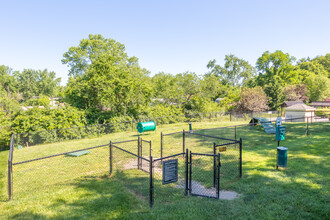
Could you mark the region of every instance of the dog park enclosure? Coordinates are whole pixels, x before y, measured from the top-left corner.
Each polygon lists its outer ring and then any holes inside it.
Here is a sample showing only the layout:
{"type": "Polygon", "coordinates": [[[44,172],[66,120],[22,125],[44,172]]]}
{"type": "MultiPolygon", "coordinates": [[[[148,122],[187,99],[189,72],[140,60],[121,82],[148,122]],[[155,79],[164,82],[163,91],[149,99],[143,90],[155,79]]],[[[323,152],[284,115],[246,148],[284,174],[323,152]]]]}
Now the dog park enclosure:
{"type": "MultiPolygon", "coordinates": [[[[8,192],[10,198],[23,195],[48,186],[51,191],[51,186],[64,184],[71,179],[104,178],[109,176],[122,182],[127,189],[144,201],[149,201],[150,207],[160,198],[166,198],[168,194],[195,195],[215,198],[219,198],[219,193],[222,186],[226,186],[242,175],[242,140],[229,139],[202,134],[197,131],[184,131],[167,134],[161,134],[161,154],[152,156],[152,142],[139,137],[131,140],[113,142],[109,140],[109,144],[96,146],[40,157],[33,158],[21,157],[19,161],[13,162],[14,149],[13,147],[9,158],[8,183],[8,192]],[[176,177],[174,181],[166,181],[171,170],[175,169],[176,177]],[[77,152],[78,156],[69,156],[77,152]],[[87,153],[79,156],[82,151],[87,153]],[[171,167],[171,163],[176,165],[171,167]]],[[[39,148],[36,146],[28,150],[33,150],[39,148]]]]}
{"type": "MultiPolygon", "coordinates": [[[[57,143],[50,145],[37,145],[19,150],[15,141],[15,135],[12,136],[11,146],[8,163],[8,193],[10,198],[26,197],[40,190],[45,191],[55,191],[60,189],[62,185],[93,180],[112,179],[123,184],[128,191],[135,195],[142,201],[152,204],[163,203],[183,195],[195,195],[216,198],[221,190],[229,188],[242,174],[242,142],[246,146],[252,146],[260,141],[256,135],[261,135],[273,142],[272,134],[267,134],[261,127],[245,124],[232,126],[166,133],[160,133],[160,147],[154,147],[151,141],[144,138],[135,137],[124,141],[113,140],[110,144],[111,137],[106,144],[95,145],[95,141],[89,145],[80,145],[72,146],[71,142],[57,143]],[[164,165],[169,161],[176,161],[177,177],[175,181],[164,184],[164,165]],[[88,153],[77,157],[67,156],[67,154],[74,154],[83,151],[88,151],[88,153]],[[243,136],[243,141],[237,139],[243,136]]],[[[319,116],[311,123],[297,123],[289,121],[284,121],[288,134],[296,138],[309,134],[316,134],[321,131],[330,131],[329,116],[319,116]]],[[[17,141],[23,139],[18,137],[17,141]]]]}

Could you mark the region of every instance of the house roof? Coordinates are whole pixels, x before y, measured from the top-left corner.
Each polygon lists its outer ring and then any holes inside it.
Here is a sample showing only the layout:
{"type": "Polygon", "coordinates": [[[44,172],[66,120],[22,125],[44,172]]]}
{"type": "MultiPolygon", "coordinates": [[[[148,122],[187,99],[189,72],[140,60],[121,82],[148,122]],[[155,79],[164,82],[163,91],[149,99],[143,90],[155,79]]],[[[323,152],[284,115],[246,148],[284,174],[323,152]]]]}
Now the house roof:
{"type": "Polygon", "coordinates": [[[317,102],[313,102],[309,105],[311,106],[320,107],[330,107],[330,101],[318,101],[317,102]]]}
{"type": "Polygon", "coordinates": [[[288,107],[296,104],[304,104],[304,102],[302,101],[286,101],[280,106],[284,107],[288,107]]]}
{"type": "Polygon", "coordinates": [[[217,98],[215,101],[215,102],[220,103],[220,101],[224,99],[225,98],[217,98]]]}
{"type": "Polygon", "coordinates": [[[286,108],[284,109],[288,110],[300,110],[311,111],[316,110],[315,108],[308,106],[307,105],[303,103],[304,104],[296,104],[286,108]]]}

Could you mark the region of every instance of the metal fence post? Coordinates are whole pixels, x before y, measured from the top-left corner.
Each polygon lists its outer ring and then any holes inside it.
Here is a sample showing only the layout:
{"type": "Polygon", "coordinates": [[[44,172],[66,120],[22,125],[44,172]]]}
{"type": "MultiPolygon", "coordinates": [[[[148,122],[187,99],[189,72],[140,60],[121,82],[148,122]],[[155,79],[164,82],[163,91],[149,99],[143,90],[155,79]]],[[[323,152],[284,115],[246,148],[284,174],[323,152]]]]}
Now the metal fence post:
{"type": "Polygon", "coordinates": [[[12,162],[10,161],[8,161],[8,192],[9,200],[13,199],[12,198],[12,162]]]}
{"type": "Polygon", "coordinates": [[[307,123],[306,134],[308,137],[309,133],[309,118],[307,116],[307,123]]]}
{"type": "Polygon", "coordinates": [[[188,158],[189,160],[188,155],[188,149],[186,149],[186,156],[185,154],[186,158],[185,171],[185,195],[187,196],[189,192],[189,187],[188,183],[189,185],[188,178],[188,166],[189,162],[188,158]]]}
{"type": "MultiPolygon", "coordinates": [[[[163,134],[161,131],[161,152],[160,153],[162,159],[163,157],[163,134]]],[[[161,161],[162,163],[162,160],[161,161]]]]}
{"type": "Polygon", "coordinates": [[[185,151],[185,130],[183,130],[183,154],[185,151]]]}
{"type": "Polygon", "coordinates": [[[151,155],[150,156],[150,169],[149,167],[150,171],[150,184],[149,188],[150,186],[149,197],[149,203],[150,207],[152,207],[154,202],[153,193],[154,186],[153,185],[153,159],[151,155]]]}
{"type": "Polygon", "coordinates": [[[241,179],[242,175],[242,138],[240,138],[240,144],[239,142],[240,149],[239,147],[240,152],[239,165],[239,176],[241,179]]]}
{"type": "Polygon", "coordinates": [[[12,194],[13,182],[13,156],[15,137],[13,133],[11,136],[10,146],[8,162],[8,195],[10,201],[12,198],[12,194]]]}
{"type": "Polygon", "coordinates": [[[235,140],[237,140],[237,129],[235,124],[235,140]]]}
{"type": "MultiPolygon", "coordinates": [[[[150,139],[149,145],[150,149],[149,148],[150,154],[151,157],[152,153],[152,143],[150,139]]],[[[142,150],[141,152],[141,157],[142,155],[142,150]]],[[[141,158],[141,160],[142,160],[142,159],[141,158]]]]}
{"type": "Polygon", "coordinates": [[[137,151],[139,152],[137,152],[139,157],[137,159],[137,163],[138,169],[142,168],[140,166],[140,158],[141,154],[140,156],[141,149],[140,142],[140,138],[138,135],[137,147],[137,151]]]}
{"type": "Polygon", "coordinates": [[[220,153],[218,153],[217,158],[218,162],[217,163],[217,197],[219,200],[220,196],[220,169],[221,165],[220,158],[220,153]]]}
{"type": "MultiPolygon", "coordinates": [[[[213,157],[213,172],[214,170],[213,175],[213,186],[216,187],[216,159],[214,155],[213,157]]],[[[213,146],[213,153],[215,156],[216,152],[216,144],[214,141],[213,146]]]]}
{"type": "Polygon", "coordinates": [[[113,166],[112,150],[112,141],[110,141],[109,148],[109,164],[110,168],[109,172],[110,176],[112,174],[113,166]]]}
{"type": "Polygon", "coordinates": [[[189,153],[190,151],[189,155],[190,153],[189,158],[189,192],[191,195],[192,187],[192,155],[190,150],[189,153]]]}

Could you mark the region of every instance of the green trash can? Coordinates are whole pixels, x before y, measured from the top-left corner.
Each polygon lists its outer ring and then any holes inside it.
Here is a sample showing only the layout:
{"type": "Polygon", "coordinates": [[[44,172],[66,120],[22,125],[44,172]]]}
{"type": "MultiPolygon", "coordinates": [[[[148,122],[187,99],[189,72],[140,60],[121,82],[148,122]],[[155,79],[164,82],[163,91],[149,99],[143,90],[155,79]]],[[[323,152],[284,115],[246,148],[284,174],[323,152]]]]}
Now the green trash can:
{"type": "Polygon", "coordinates": [[[288,148],[281,146],[279,147],[277,147],[277,167],[287,167],[287,152],[288,148]]]}

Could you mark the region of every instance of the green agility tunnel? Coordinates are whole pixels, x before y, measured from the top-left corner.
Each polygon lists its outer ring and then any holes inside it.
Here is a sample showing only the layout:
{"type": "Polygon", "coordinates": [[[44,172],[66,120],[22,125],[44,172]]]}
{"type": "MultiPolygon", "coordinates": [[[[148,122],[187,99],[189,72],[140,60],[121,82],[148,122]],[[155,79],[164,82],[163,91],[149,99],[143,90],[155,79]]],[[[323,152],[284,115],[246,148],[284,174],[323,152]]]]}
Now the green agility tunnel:
{"type": "Polygon", "coordinates": [[[156,130],[156,123],[154,121],[150,121],[148,122],[139,122],[137,125],[137,129],[139,133],[141,133],[147,131],[152,131],[156,130]]]}

